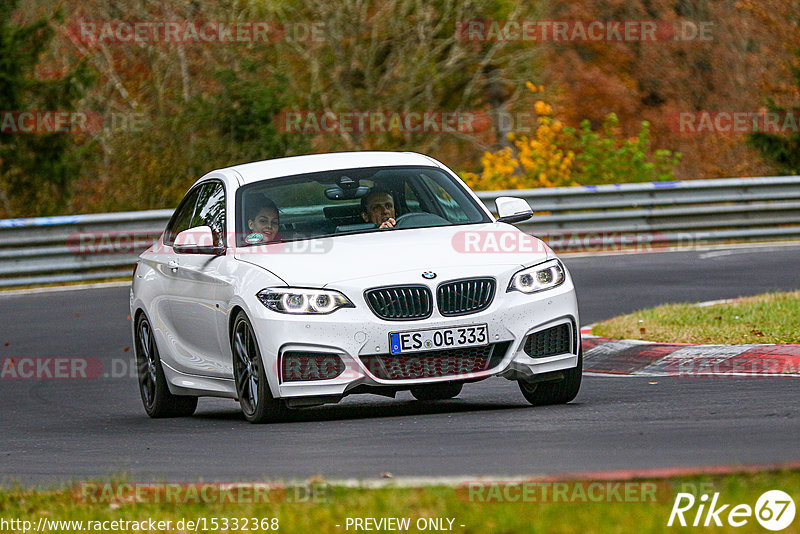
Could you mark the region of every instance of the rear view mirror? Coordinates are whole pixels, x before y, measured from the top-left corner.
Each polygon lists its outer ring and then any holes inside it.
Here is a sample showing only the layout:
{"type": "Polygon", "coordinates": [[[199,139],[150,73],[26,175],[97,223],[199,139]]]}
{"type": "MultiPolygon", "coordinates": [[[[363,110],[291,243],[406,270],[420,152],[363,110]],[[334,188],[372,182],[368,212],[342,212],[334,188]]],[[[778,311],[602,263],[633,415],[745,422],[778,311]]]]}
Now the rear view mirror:
{"type": "Polygon", "coordinates": [[[533,216],[533,211],[527,202],[523,199],[515,197],[498,197],[495,201],[499,222],[514,223],[525,221],[533,216]]]}
{"type": "Polygon", "coordinates": [[[325,195],[328,200],[344,200],[361,198],[369,194],[371,190],[369,186],[360,186],[344,189],[338,185],[325,190],[325,195]]]}
{"type": "Polygon", "coordinates": [[[221,254],[225,249],[221,246],[215,245],[214,233],[209,226],[199,226],[179,232],[176,236],[173,245],[173,249],[176,253],[183,254],[213,254],[217,255],[221,254]]]}

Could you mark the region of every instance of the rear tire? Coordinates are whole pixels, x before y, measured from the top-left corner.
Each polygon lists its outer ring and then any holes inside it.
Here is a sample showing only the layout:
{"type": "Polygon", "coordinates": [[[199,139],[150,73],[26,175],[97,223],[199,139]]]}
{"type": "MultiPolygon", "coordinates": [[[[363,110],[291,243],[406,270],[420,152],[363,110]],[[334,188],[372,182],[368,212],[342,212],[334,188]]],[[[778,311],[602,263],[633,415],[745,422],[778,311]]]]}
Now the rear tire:
{"type": "Polygon", "coordinates": [[[145,410],[151,418],[186,417],[191,416],[196,410],[198,400],[197,396],[178,396],[170,393],[151,326],[146,316],[142,313],[137,319],[135,329],[135,351],[139,389],[145,410]]]}
{"type": "Polygon", "coordinates": [[[231,345],[233,357],[234,376],[237,395],[245,417],[250,423],[259,424],[280,421],[288,415],[288,409],[284,400],[273,398],[267,379],[262,358],[252,326],[244,312],[239,312],[235,319],[231,338],[231,345]]]}
{"type": "Polygon", "coordinates": [[[459,382],[447,382],[443,383],[412,387],[410,391],[412,395],[418,400],[424,401],[439,400],[444,400],[456,397],[462,391],[463,383],[459,382]]]}
{"type": "Polygon", "coordinates": [[[580,388],[582,376],[582,347],[578,355],[578,366],[564,371],[564,378],[558,380],[541,382],[528,382],[521,380],[518,381],[521,392],[528,402],[534,406],[538,406],[568,403],[576,397],[580,388]]]}

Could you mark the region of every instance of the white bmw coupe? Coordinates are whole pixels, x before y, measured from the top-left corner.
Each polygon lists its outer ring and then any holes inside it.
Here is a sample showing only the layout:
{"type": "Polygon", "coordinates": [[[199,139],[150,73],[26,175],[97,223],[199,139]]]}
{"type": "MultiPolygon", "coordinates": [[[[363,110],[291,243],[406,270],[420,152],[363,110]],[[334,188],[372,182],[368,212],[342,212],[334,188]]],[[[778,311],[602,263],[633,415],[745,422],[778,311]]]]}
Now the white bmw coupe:
{"type": "Polygon", "coordinates": [[[412,153],[362,152],[299,156],[233,166],[208,173],[192,185],[157,242],[140,256],[133,278],[129,303],[140,391],[146,412],[152,417],[189,416],[196,410],[198,396],[237,398],[247,420],[256,423],[282,419],[290,408],[336,402],[353,393],[390,395],[406,390],[421,401],[457,397],[464,384],[498,376],[517,381],[524,397],[533,405],[565,403],[575,398],[580,387],[582,364],[577,303],[571,275],[548,246],[511,225],[532,217],[530,206],[522,199],[503,197],[496,200],[497,219],[453,172],[431,157],[412,153]]]}

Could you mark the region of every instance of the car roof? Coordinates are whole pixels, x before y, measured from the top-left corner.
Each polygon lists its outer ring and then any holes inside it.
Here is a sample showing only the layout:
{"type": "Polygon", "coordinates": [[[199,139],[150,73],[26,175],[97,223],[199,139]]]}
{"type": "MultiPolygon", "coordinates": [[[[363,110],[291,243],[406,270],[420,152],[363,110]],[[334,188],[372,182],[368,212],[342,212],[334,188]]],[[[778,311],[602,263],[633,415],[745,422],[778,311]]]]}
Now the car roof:
{"type": "Polygon", "coordinates": [[[363,151],[304,155],[274,159],[237,165],[216,171],[231,170],[237,172],[245,184],[267,179],[330,170],[371,167],[412,165],[444,167],[441,163],[427,156],[411,152],[363,151]]]}

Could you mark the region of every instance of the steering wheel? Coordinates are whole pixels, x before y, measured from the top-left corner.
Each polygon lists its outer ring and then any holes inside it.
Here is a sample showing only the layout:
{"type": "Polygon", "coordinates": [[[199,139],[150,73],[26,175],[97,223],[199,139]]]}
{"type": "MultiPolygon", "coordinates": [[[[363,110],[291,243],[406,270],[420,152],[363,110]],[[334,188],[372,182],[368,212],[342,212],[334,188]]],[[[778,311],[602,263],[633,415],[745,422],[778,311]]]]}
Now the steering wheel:
{"type": "Polygon", "coordinates": [[[440,216],[426,212],[410,212],[402,215],[396,218],[394,227],[399,229],[432,226],[441,226],[448,225],[451,223],[440,216]]]}

